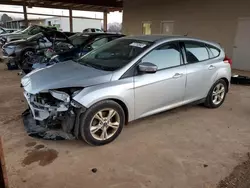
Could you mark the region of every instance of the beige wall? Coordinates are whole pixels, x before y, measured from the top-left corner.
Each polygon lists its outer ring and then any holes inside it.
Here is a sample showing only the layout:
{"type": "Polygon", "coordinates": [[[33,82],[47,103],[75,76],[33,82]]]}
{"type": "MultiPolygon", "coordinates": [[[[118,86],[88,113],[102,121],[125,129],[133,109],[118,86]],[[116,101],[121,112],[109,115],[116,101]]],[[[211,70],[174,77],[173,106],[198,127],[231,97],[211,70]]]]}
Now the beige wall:
{"type": "Polygon", "coordinates": [[[220,43],[225,49],[228,56],[232,57],[234,43],[234,39],[236,34],[238,18],[241,17],[250,17],[250,0],[124,0],[123,27],[124,34],[133,35],[142,34],[142,21],[152,21],[152,34],[160,34],[160,25],[161,21],[174,21],[174,34],[179,35],[184,35],[188,33],[188,36],[196,37],[220,43]]]}

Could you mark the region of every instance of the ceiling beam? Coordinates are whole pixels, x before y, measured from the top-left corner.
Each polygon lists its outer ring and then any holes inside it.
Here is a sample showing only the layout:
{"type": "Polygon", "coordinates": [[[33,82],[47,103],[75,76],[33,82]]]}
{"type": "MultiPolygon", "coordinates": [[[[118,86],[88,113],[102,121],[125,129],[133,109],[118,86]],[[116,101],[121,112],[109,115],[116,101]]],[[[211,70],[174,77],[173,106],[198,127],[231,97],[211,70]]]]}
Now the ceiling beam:
{"type": "MultiPolygon", "coordinates": [[[[48,14],[31,13],[27,13],[27,15],[34,15],[41,16],[56,17],[63,17],[68,18],[69,16],[56,15],[48,14]]],[[[95,18],[85,17],[73,16],[73,18],[78,18],[87,19],[102,20],[104,20],[99,18],[95,18]]],[[[14,13],[21,14],[22,14],[22,12],[8,11],[3,11],[1,10],[0,12],[7,13],[12,13],[16,14],[14,13]]],[[[19,21],[17,20],[12,20],[15,21],[19,21]]],[[[44,19],[46,19],[45,17],[44,19]]]]}
{"type": "MultiPolygon", "coordinates": [[[[14,5],[19,5],[21,6],[25,4],[26,6],[31,7],[38,7],[49,8],[66,9],[73,8],[74,10],[91,11],[103,12],[104,10],[108,10],[110,11],[114,9],[117,10],[122,10],[122,2],[120,1],[119,0],[118,4],[121,4],[121,6],[119,5],[113,6],[109,6],[107,5],[113,5],[109,3],[105,4],[105,6],[99,4],[104,4],[103,1],[104,0],[73,0],[75,1],[69,0],[53,0],[55,1],[42,0],[36,1],[38,0],[1,0],[0,2],[1,4],[14,5]],[[66,6],[62,6],[65,4],[66,4],[66,6]]],[[[116,0],[107,0],[104,2],[116,2],[116,0]]]]}
{"type": "Polygon", "coordinates": [[[19,5],[27,4],[31,3],[44,2],[49,2],[51,6],[52,3],[60,3],[65,4],[67,3],[83,5],[83,4],[88,5],[93,5],[105,7],[117,7],[122,8],[123,6],[123,2],[120,0],[119,1],[115,0],[80,0],[52,0],[54,1],[43,0],[39,1],[35,0],[1,0],[0,3],[2,4],[19,5]]]}
{"type": "Polygon", "coordinates": [[[57,2],[67,3],[82,4],[94,5],[98,6],[109,7],[122,7],[123,4],[122,1],[112,0],[54,0],[54,2],[55,2],[59,1],[57,2]]]}

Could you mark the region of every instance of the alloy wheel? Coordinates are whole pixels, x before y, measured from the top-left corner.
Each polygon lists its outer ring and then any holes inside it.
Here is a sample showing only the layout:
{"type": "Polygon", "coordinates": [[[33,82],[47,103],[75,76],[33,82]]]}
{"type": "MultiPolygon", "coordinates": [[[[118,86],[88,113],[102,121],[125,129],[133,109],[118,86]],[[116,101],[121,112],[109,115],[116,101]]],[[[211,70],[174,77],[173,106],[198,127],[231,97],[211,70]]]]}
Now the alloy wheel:
{"type": "Polygon", "coordinates": [[[213,90],[212,97],[212,102],[216,105],[220,104],[223,100],[225,96],[225,87],[222,83],[218,83],[214,88],[213,90]]]}
{"type": "Polygon", "coordinates": [[[90,123],[90,132],[93,137],[97,140],[102,141],[106,140],[112,137],[117,131],[120,125],[120,117],[117,111],[113,109],[109,108],[105,109],[103,109],[97,112],[93,117],[90,123]]]}

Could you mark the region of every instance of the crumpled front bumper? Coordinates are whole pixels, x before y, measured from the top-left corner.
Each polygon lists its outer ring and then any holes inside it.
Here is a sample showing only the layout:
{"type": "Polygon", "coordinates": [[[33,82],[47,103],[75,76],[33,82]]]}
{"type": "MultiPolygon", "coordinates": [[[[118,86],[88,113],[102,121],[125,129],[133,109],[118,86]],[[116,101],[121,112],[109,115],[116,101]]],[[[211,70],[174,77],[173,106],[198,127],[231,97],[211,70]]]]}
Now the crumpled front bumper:
{"type": "Polygon", "coordinates": [[[40,123],[34,119],[34,118],[30,109],[25,110],[22,115],[24,126],[29,136],[33,137],[40,138],[47,140],[72,140],[76,138],[72,135],[72,134],[64,132],[64,131],[60,129],[56,130],[57,129],[51,129],[43,125],[40,125],[40,123]]]}
{"type": "Polygon", "coordinates": [[[46,105],[39,104],[32,100],[34,96],[33,96],[26,92],[24,92],[24,95],[28,103],[29,107],[22,115],[25,128],[29,136],[46,139],[47,140],[66,140],[64,139],[71,140],[76,138],[72,135],[70,131],[72,130],[74,123],[75,119],[75,115],[73,111],[71,111],[65,106],[63,104],[57,107],[46,105]],[[64,116],[58,116],[62,114],[59,113],[63,113],[64,116]],[[60,122],[61,126],[58,126],[60,122]]]}

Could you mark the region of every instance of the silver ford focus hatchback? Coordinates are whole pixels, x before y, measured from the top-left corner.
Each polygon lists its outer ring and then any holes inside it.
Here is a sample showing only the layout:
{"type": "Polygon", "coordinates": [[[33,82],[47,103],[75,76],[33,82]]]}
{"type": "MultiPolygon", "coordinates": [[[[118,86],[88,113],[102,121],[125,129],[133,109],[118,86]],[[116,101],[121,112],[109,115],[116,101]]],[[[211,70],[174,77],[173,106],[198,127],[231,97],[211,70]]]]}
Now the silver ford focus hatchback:
{"type": "Polygon", "coordinates": [[[153,36],[143,36],[125,37],[111,42],[89,53],[78,60],[59,63],[43,69],[37,70],[23,77],[21,82],[29,107],[23,114],[24,124],[29,135],[41,137],[47,139],[55,139],[59,138],[66,139],[83,138],[89,145],[103,145],[111,142],[118,137],[122,130],[124,125],[131,121],[190,103],[195,102],[203,103],[208,108],[218,108],[224,101],[229,88],[231,75],[231,60],[226,57],[224,51],[218,44],[197,39],[184,37],[153,36]]]}

